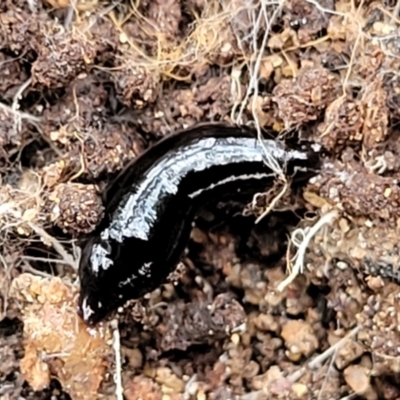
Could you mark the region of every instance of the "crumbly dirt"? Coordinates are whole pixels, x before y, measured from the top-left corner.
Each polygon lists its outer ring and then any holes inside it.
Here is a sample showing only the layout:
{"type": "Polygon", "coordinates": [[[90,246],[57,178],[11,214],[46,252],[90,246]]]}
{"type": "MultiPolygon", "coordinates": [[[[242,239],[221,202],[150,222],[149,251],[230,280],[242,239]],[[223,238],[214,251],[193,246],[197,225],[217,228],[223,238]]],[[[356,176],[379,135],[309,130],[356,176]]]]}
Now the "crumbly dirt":
{"type": "Polygon", "coordinates": [[[251,0],[1,0],[0,11],[0,399],[100,399],[157,400],[374,399],[400,400],[400,245],[400,138],[397,130],[400,122],[400,6],[392,0],[286,0],[279,2],[259,2],[251,0]],[[198,217],[185,258],[166,284],[120,311],[117,319],[90,330],[82,324],[76,312],[77,270],[80,240],[92,232],[103,216],[102,192],[115,175],[144,149],[169,133],[208,120],[257,125],[283,140],[308,140],[324,147],[321,169],[298,191],[288,191],[282,179],[245,209],[260,216],[270,206],[270,212],[257,224],[227,208],[210,207],[198,217]]]}

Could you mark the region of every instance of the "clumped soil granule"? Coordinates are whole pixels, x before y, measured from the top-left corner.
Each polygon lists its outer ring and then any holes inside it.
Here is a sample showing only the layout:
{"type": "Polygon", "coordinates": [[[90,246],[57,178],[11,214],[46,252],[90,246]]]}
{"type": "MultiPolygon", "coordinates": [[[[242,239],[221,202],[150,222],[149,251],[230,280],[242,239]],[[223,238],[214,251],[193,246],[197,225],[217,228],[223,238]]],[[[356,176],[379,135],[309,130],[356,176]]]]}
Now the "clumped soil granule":
{"type": "Polygon", "coordinates": [[[140,0],[132,1],[34,0],[2,0],[0,10],[0,399],[89,399],[114,398],[162,400],[377,399],[400,399],[399,249],[400,221],[400,147],[399,8],[396,1],[286,0],[282,2],[259,2],[251,0],[140,0]],[[108,183],[148,146],[173,131],[213,120],[263,127],[279,140],[309,140],[325,149],[321,166],[298,192],[289,192],[282,177],[244,210],[263,217],[258,224],[250,223],[236,207],[208,207],[198,218],[184,259],[166,284],[120,311],[117,320],[89,330],[77,316],[79,241],[94,230],[104,214],[103,194],[108,183]]]}

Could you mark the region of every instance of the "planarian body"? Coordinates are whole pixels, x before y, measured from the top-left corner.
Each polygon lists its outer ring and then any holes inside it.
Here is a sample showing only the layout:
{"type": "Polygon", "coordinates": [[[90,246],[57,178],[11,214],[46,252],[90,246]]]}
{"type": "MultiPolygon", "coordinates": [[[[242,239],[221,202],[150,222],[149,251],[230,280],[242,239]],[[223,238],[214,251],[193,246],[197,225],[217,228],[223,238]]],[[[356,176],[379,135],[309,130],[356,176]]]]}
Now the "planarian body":
{"type": "Polygon", "coordinates": [[[168,275],[176,266],[187,244],[196,212],[205,204],[214,201],[228,201],[233,197],[246,199],[258,191],[267,189],[275,177],[269,166],[271,158],[280,164],[289,176],[305,176],[316,163],[316,153],[311,150],[287,150],[279,141],[263,139],[263,145],[254,130],[246,127],[236,127],[219,124],[207,124],[181,131],[165,138],[146,151],[125,168],[112,185],[107,194],[105,218],[88,240],[83,251],[79,271],[81,290],[79,302],[80,314],[89,325],[95,324],[105,318],[128,300],[138,298],[162,284],[168,275]]]}

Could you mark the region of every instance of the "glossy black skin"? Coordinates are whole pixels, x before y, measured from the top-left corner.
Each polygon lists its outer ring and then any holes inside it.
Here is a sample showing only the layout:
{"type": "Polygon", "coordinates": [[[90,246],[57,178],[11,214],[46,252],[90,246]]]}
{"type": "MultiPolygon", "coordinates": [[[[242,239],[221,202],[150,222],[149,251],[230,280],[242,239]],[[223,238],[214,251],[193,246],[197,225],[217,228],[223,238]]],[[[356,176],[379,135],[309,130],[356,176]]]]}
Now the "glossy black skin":
{"type": "MultiPolygon", "coordinates": [[[[206,186],[209,182],[235,174],[250,173],[269,170],[264,163],[243,163],[211,168],[205,171],[189,174],[181,183],[177,194],[161,198],[157,204],[159,217],[153,227],[148,241],[132,238],[126,239],[122,244],[113,246],[112,258],[115,263],[108,269],[94,276],[88,262],[92,245],[98,240],[98,235],[109,223],[114,211],[123,197],[128,193],[133,184],[139,180],[145,171],[149,170],[155,161],[164,154],[171,152],[199,137],[257,137],[254,130],[243,127],[235,127],[218,124],[207,124],[179,132],[167,137],[146,151],[125,168],[107,192],[106,199],[106,213],[104,219],[85,245],[82,254],[79,271],[81,290],[79,304],[82,316],[82,304],[84,299],[90,299],[90,308],[96,312],[88,318],[84,318],[87,324],[94,325],[107,317],[128,300],[139,298],[164,283],[168,275],[176,266],[188,242],[193,220],[198,210],[206,203],[233,199],[245,202],[250,201],[254,193],[268,188],[272,181],[267,179],[233,182],[206,192],[195,199],[188,198],[188,193],[206,186]],[[152,261],[151,276],[140,276],[135,282],[134,286],[127,285],[120,287],[120,283],[126,279],[142,265],[148,261],[152,261]],[[95,307],[100,302],[102,307],[95,307]]],[[[308,179],[318,164],[319,155],[307,148],[308,160],[295,160],[286,165],[287,176],[296,175],[297,179],[308,179]]]]}

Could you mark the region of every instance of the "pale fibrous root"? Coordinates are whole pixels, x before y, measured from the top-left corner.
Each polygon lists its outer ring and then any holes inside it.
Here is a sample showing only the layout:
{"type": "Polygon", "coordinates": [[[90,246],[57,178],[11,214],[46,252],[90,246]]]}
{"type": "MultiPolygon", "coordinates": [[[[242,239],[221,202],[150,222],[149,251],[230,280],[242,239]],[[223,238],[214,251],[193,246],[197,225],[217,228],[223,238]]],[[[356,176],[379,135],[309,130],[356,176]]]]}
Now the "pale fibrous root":
{"type": "Polygon", "coordinates": [[[289,242],[289,247],[291,242],[298,249],[292,261],[294,264],[291,269],[289,264],[287,269],[291,272],[286,279],[279,284],[277,288],[279,291],[283,291],[296,277],[304,271],[304,262],[306,253],[311,241],[318,231],[324,226],[331,223],[338,218],[339,214],[338,210],[334,209],[321,216],[317,222],[313,226],[305,228],[299,228],[293,231],[291,235],[291,239],[289,242]]]}

